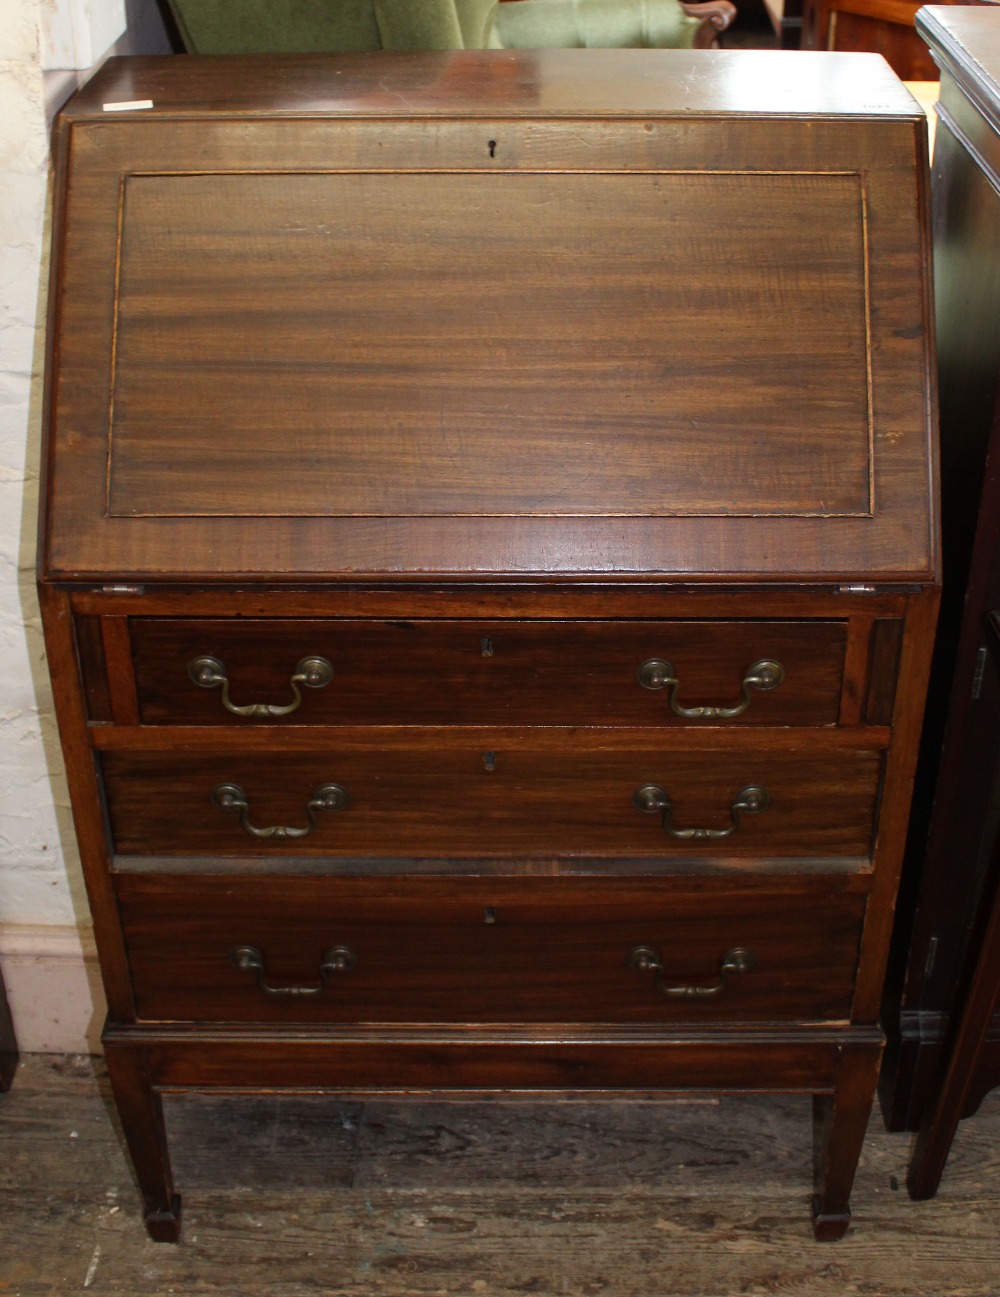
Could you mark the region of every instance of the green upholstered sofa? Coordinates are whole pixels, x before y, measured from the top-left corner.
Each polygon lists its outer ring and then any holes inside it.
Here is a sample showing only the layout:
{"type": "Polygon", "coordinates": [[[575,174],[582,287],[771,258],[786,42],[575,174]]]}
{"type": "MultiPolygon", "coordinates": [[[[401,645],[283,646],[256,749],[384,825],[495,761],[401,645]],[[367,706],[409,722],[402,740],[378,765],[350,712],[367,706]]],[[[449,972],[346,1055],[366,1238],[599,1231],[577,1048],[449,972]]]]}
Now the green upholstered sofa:
{"type": "Polygon", "coordinates": [[[491,0],[168,0],[186,49],[192,53],[221,54],[355,50],[626,47],[651,48],[702,47],[712,44],[736,14],[731,0],[705,0],[699,4],[678,0],[513,0],[508,4],[491,0]]]}

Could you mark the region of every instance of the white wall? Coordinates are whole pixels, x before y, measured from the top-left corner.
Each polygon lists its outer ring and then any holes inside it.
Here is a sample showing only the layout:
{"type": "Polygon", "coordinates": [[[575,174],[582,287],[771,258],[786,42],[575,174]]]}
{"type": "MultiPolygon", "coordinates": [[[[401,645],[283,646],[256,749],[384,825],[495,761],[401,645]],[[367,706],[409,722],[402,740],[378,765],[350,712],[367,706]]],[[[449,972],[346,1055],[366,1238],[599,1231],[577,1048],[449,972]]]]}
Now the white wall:
{"type": "Polygon", "coordinates": [[[89,68],[99,60],[122,34],[126,26],[124,0],[61,0],[55,4],[41,4],[38,8],[42,64],[46,69],[89,68]]]}
{"type": "Polygon", "coordinates": [[[70,820],[33,587],[47,262],[49,179],[49,123],[56,108],[82,77],[118,42],[114,52],[167,53],[168,45],[154,0],[4,0],[0,37],[0,959],[22,1049],[76,1049],[94,1043],[103,1011],[94,975],[88,911],[70,820]]]}

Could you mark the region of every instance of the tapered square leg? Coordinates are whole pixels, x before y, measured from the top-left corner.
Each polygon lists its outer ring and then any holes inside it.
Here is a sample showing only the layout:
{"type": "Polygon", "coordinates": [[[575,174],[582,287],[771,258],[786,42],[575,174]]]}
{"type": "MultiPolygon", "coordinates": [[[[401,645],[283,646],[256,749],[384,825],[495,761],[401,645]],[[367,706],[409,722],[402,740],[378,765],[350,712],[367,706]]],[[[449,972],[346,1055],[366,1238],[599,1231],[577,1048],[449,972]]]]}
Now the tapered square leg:
{"type": "Polygon", "coordinates": [[[148,1080],[142,1047],[105,1041],[105,1054],[111,1086],[126,1142],[143,1200],[145,1224],[150,1237],[157,1242],[177,1242],[180,1233],[181,1202],[173,1187],[161,1097],[148,1080]]]}
{"type": "Polygon", "coordinates": [[[844,1047],[832,1095],[814,1095],[815,1191],[812,1200],[813,1233],[818,1241],[836,1241],[844,1236],[851,1219],[849,1200],[873,1104],[882,1048],[877,1045],[844,1047]]]}

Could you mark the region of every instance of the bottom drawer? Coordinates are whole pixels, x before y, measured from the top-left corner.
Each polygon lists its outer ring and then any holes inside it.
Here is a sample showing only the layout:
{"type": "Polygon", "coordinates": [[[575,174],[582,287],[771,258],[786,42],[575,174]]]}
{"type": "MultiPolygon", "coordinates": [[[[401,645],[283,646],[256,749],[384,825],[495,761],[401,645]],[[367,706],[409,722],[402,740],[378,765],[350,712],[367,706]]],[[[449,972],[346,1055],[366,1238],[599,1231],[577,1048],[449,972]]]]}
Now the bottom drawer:
{"type": "Polygon", "coordinates": [[[850,874],[766,878],[714,876],[633,880],[601,878],[334,878],[135,873],[116,877],[139,1019],[303,1023],[417,1023],[823,1021],[849,1018],[869,879],[850,874]]]}

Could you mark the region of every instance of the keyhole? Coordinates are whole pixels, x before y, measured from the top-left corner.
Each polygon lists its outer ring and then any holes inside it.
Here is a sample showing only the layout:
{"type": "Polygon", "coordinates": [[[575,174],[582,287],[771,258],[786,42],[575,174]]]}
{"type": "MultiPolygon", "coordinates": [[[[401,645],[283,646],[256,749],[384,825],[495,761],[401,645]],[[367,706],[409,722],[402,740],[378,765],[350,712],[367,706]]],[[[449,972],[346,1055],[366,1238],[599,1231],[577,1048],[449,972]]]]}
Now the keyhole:
{"type": "Polygon", "coordinates": [[[488,140],[489,157],[494,158],[496,153],[497,141],[495,140],[488,140]]]}
{"type": "Polygon", "coordinates": [[[493,751],[484,752],[482,757],[485,770],[492,773],[495,769],[496,761],[496,757],[493,751]]]}
{"type": "Polygon", "coordinates": [[[488,925],[495,925],[497,921],[497,916],[496,907],[489,906],[484,908],[484,923],[488,925]]]}

